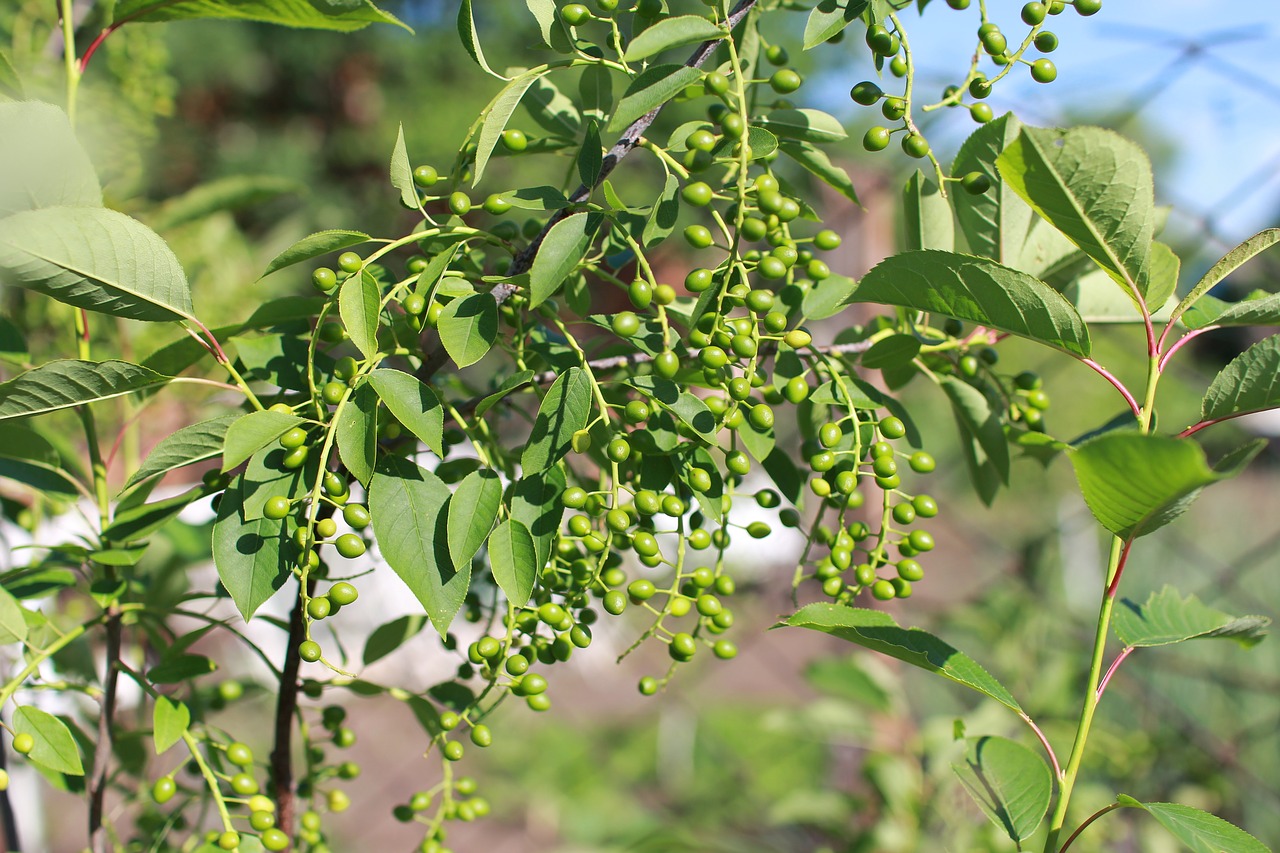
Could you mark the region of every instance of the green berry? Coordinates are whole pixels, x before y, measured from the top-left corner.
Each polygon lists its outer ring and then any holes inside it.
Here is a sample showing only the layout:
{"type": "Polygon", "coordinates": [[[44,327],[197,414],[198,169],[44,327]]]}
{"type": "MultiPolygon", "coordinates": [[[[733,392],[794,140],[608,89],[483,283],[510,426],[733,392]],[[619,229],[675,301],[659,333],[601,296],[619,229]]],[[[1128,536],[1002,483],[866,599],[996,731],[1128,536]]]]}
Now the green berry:
{"type": "Polygon", "coordinates": [[[771,87],[777,92],[783,94],[787,94],[795,91],[801,86],[803,81],[800,75],[792,69],[780,69],[771,76],[769,82],[771,87]]]}
{"type": "Polygon", "coordinates": [[[882,90],[876,83],[869,81],[863,81],[853,86],[850,92],[850,96],[853,101],[864,106],[869,106],[874,104],[884,95],[882,90]]]}
{"type": "Polygon", "coordinates": [[[1036,82],[1043,83],[1048,83],[1052,82],[1056,79],[1057,75],[1056,67],[1052,61],[1046,58],[1042,58],[1034,61],[1031,66],[1031,76],[1036,82]]]}
{"type": "Polygon", "coordinates": [[[287,517],[291,508],[291,504],[287,497],[277,495],[269,498],[263,508],[263,514],[266,518],[274,520],[279,520],[287,517]]]}
{"type": "Polygon", "coordinates": [[[359,255],[353,252],[348,251],[342,253],[339,257],[337,262],[340,269],[348,273],[354,273],[359,271],[363,265],[363,261],[359,255]]]}
{"type": "Polygon", "coordinates": [[[436,169],[428,165],[420,165],[414,169],[413,174],[414,183],[421,188],[428,188],[434,185],[438,180],[438,174],[436,169]]]}
{"type": "Polygon", "coordinates": [[[876,126],[869,129],[865,134],[863,138],[863,146],[865,150],[873,152],[882,150],[888,146],[891,137],[888,129],[880,126],[876,126]]]}
{"type": "Polygon", "coordinates": [[[151,789],[151,794],[154,801],[158,804],[162,804],[166,803],[173,798],[177,791],[177,785],[173,778],[168,776],[164,776],[156,780],[151,789]]]}
{"type": "Polygon", "coordinates": [[[528,139],[526,135],[523,131],[516,129],[507,129],[502,132],[501,141],[505,149],[514,153],[518,153],[524,151],[528,146],[528,139]]]}
{"type": "Polygon", "coordinates": [[[566,24],[572,27],[581,25],[591,19],[592,15],[585,5],[574,3],[562,7],[560,11],[560,17],[566,24]]]}
{"type": "Polygon", "coordinates": [[[312,280],[314,287],[321,292],[326,293],[330,292],[338,285],[336,274],[333,270],[326,267],[322,267],[314,270],[312,280]]]}
{"type": "Polygon", "coordinates": [[[309,662],[314,662],[319,660],[322,655],[322,650],[320,646],[316,641],[308,640],[299,644],[298,651],[299,657],[303,660],[309,662]]]}
{"type": "Polygon", "coordinates": [[[611,327],[615,334],[624,338],[628,338],[634,335],[640,330],[641,322],[639,318],[634,312],[628,311],[616,313],[611,320],[611,327]]]}
{"type": "Polygon", "coordinates": [[[902,149],[909,156],[917,159],[926,157],[929,153],[930,147],[927,141],[922,135],[912,132],[903,137],[901,144],[902,149]]]}
{"type": "Polygon", "coordinates": [[[1077,13],[1082,16],[1092,16],[1101,10],[1102,4],[1101,0],[1073,0],[1077,13]]]}
{"type": "Polygon", "coordinates": [[[356,534],[352,533],[347,533],[339,537],[334,544],[339,554],[345,558],[352,559],[360,556],[364,554],[366,550],[365,544],[362,538],[356,534]]]}
{"type": "Polygon", "coordinates": [[[714,196],[714,192],[710,186],[704,182],[699,181],[686,185],[682,191],[682,198],[691,205],[697,207],[704,207],[711,203],[714,196]]]}
{"type": "Polygon", "coordinates": [[[14,736],[12,743],[12,747],[16,753],[27,755],[35,748],[35,741],[34,736],[26,732],[21,732],[14,736]]]}
{"type": "Polygon", "coordinates": [[[989,190],[991,186],[990,178],[984,173],[976,171],[965,174],[961,179],[961,185],[966,192],[972,195],[981,195],[989,190]]]}

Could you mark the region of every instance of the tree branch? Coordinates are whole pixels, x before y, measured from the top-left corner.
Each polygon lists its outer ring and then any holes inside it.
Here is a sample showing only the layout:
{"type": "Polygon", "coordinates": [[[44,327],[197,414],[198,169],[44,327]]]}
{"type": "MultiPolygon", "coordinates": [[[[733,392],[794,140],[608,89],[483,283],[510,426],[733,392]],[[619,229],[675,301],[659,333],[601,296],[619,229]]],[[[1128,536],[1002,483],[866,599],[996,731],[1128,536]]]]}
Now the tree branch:
{"type": "Polygon", "coordinates": [[[270,755],[270,761],[275,800],[277,805],[277,824],[287,833],[292,834],[296,807],[294,792],[292,757],[292,736],[298,696],[300,660],[297,649],[305,637],[303,606],[304,596],[299,595],[292,612],[286,654],[281,673],[275,719],[273,748],[270,755]]]}
{"type": "Polygon", "coordinates": [[[106,640],[102,703],[98,723],[98,734],[94,762],[89,783],[90,797],[89,820],[90,845],[94,853],[109,853],[110,843],[107,830],[103,822],[105,798],[113,749],[113,728],[118,678],[117,662],[119,661],[122,629],[119,614],[114,603],[111,607],[111,614],[105,624],[106,640]]]}

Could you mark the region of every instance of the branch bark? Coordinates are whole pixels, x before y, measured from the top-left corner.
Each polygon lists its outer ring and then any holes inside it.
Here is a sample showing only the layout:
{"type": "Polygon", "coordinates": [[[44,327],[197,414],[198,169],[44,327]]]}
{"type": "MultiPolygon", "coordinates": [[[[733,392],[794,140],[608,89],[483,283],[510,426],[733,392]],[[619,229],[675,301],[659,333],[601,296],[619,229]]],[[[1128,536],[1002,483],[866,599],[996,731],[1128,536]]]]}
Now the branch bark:
{"type": "MultiPolygon", "coordinates": [[[[277,806],[277,824],[287,833],[292,834],[296,809],[292,760],[292,736],[298,696],[300,659],[297,650],[305,635],[303,596],[299,595],[292,612],[285,660],[282,667],[275,718],[273,747],[270,758],[274,795],[277,806]]],[[[314,587],[314,582],[309,582],[309,586],[314,587]]]]}
{"type": "Polygon", "coordinates": [[[89,827],[90,845],[94,853],[109,853],[109,834],[103,820],[105,808],[105,798],[113,750],[113,728],[119,672],[117,666],[120,654],[122,628],[118,612],[114,612],[105,623],[106,643],[103,683],[103,695],[98,724],[98,734],[94,762],[89,783],[90,787],[89,827]]]}

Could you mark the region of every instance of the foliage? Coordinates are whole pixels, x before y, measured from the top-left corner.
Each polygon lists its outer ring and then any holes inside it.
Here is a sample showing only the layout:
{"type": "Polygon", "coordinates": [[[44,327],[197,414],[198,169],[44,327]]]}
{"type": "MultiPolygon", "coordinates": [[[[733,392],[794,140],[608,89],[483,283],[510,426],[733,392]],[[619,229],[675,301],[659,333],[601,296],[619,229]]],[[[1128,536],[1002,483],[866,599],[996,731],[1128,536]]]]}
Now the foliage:
{"type": "MultiPolygon", "coordinates": [[[[1113,807],[1141,808],[1191,849],[1265,850],[1243,831],[1191,807],[1121,798],[1072,829],[1068,813],[1098,704],[1118,668],[1137,648],[1221,635],[1255,644],[1266,620],[1222,613],[1172,591],[1114,610],[1134,541],[1178,518],[1207,486],[1236,476],[1262,447],[1247,443],[1211,464],[1194,434],[1216,423],[1275,406],[1276,337],[1247,348],[1208,387],[1199,420],[1176,435],[1156,432],[1156,389],[1183,344],[1222,325],[1280,323],[1267,295],[1229,304],[1207,292],[1277,238],[1268,230],[1235,248],[1174,306],[1181,264],[1159,241],[1149,160],[1136,144],[1101,128],[1035,129],[984,107],[989,89],[1025,63],[1039,83],[1054,79],[1043,28],[1064,2],[1024,6],[1025,39],[1010,42],[982,7],[973,64],[936,104],[920,103],[902,3],[824,0],[811,8],[763,0],[709,0],[691,12],[652,0],[564,5],[528,0],[524,30],[546,47],[537,65],[506,67],[485,49],[471,0],[459,4],[456,32],[473,63],[497,83],[449,163],[424,164],[401,128],[389,153],[387,197],[411,212],[412,227],[321,230],[274,254],[262,277],[311,261],[315,297],[265,300],[242,322],[210,329],[197,310],[179,257],[149,224],[112,208],[75,128],[81,78],[108,37],[146,22],[222,17],[341,31],[400,21],[368,0],[101,1],[78,28],[63,0],[66,109],[20,98],[0,105],[0,281],[62,305],[77,337],[76,358],[32,359],[19,323],[4,321],[4,355],[22,369],[0,387],[1,477],[24,488],[26,526],[81,499],[95,517],[90,535],[40,543],[38,562],[1,577],[0,627],[27,662],[0,690],[0,705],[13,699],[12,748],[87,797],[92,849],[329,849],[322,810],[343,812],[358,765],[327,759],[318,742],[353,743],[336,691],[386,695],[409,706],[442,778],[393,812],[422,825],[422,851],[445,851],[447,822],[482,818],[492,806],[452,765],[493,742],[488,716],[509,696],[540,712],[552,707],[543,671],[591,645],[598,619],[638,611],[646,624],[632,647],[662,645],[671,663],[637,685],[652,696],[694,658],[735,658],[729,543],[796,528],[795,596],[818,597],[781,624],[820,630],[967,686],[1016,714],[1045,755],[1000,734],[956,735],[955,774],[1001,834],[1058,853],[1113,807]],[[1085,501],[1112,542],[1075,741],[1063,759],[1020,701],[976,659],[865,604],[910,597],[936,542],[923,525],[939,508],[917,485],[939,465],[897,394],[910,383],[936,386],[955,418],[962,464],[984,503],[1011,482],[1013,453],[1070,460],[1085,501]],[[815,181],[856,202],[855,183],[832,156],[848,135],[831,114],[787,99],[804,85],[769,25],[806,11],[801,49],[825,49],[859,31],[880,66],[906,81],[900,97],[867,80],[850,94],[895,125],[868,130],[862,146],[875,152],[899,133],[904,153],[932,167],[909,178],[904,195],[907,246],[855,282],[822,260],[842,239],[820,223],[815,181]],[[423,611],[379,627],[363,643],[363,664],[388,656],[421,631],[432,630],[454,675],[424,690],[364,680],[337,629],[366,568],[398,575],[423,611]],[[1131,414],[1071,443],[1045,432],[1050,398],[1036,373],[1001,369],[996,345],[1014,335],[1086,365],[1119,392],[1131,414]],[[218,723],[216,710],[244,692],[235,680],[202,687],[218,662],[192,648],[214,630],[245,640],[270,667],[277,708],[268,763],[218,723]],[[101,442],[151,401],[184,385],[237,393],[237,409],[177,429],[113,484],[101,442]],[[219,584],[167,599],[143,559],[184,508],[210,497],[216,512],[210,541],[219,584]],[[156,756],[183,745],[191,764],[161,773],[113,755],[130,734],[114,706],[122,675],[147,695],[156,756]],[[1110,323],[1140,324],[1148,375],[1135,393],[1095,358],[1110,323]],[[101,358],[98,337],[130,320],[181,328],[185,334],[141,360],[101,358]],[[947,170],[916,123],[925,110],[965,110],[980,124],[947,170]],[[30,703],[31,687],[60,686],[101,696],[95,735],[30,703]],[[119,844],[103,813],[107,791],[149,779],[150,796],[131,796],[135,835],[119,844]],[[679,289],[659,280],[657,255],[678,227],[699,260],[679,289]],[[58,654],[72,645],[102,647],[104,671],[64,683],[58,654]],[[238,621],[267,621],[288,637],[279,661],[239,632],[238,621]],[[198,487],[151,499],[160,476],[214,460],[198,487]],[[818,321],[870,303],[890,309],[823,341],[818,321]],[[64,593],[51,615],[31,607],[33,571],[50,573],[64,593]],[[79,422],[85,463],[74,464],[51,423],[79,422]],[[229,595],[241,619],[209,616],[201,608],[229,595]],[[258,614],[278,596],[291,602],[287,621],[258,614]],[[1124,648],[1103,671],[1112,621],[1124,648]],[[548,160],[568,169],[560,184],[545,183],[548,160]],[[617,169],[641,169],[647,181],[617,179],[617,169]],[[307,750],[295,764],[294,732],[307,750]]],[[[159,208],[155,222],[173,227],[289,190],[287,180],[226,176],[159,208]]],[[[7,95],[22,93],[19,69],[0,63],[7,95]]],[[[1079,14],[1098,12],[1098,0],[1074,0],[1079,14]]]]}

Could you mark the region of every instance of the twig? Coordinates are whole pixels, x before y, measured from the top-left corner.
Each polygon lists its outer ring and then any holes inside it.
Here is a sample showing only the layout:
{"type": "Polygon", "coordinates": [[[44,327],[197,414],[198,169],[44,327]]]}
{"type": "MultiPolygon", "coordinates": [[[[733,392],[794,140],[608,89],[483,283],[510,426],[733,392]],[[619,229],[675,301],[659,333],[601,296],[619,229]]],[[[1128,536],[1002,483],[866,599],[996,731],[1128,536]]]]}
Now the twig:
{"type": "MultiPolygon", "coordinates": [[[[627,127],[602,160],[600,171],[592,185],[581,184],[569,197],[570,204],[553,214],[536,237],[516,257],[507,274],[512,277],[525,273],[530,269],[549,231],[573,212],[574,206],[589,199],[595,189],[603,183],[617,166],[639,143],[645,131],[650,127],[666,104],[664,102],[634,121],[627,127]]],[[[424,383],[448,361],[442,346],[438,345],[415,373],[424,383]]],[[[720,44],[720,38],[702,43],[683,65],[689,68],[700,68],[720,44]]],[[[740,23],[756,4],[758,0],[740,0],[726,20],[726,29],[730,31],[740,23]]],[[[504,281],[490,290],[496,302],[501,305],[518,290],[518,285],[504,281]]]]}
{"type": "Polygon", "coordinates": [[[113,747],[113,727],[118,677],[117,664],[120,656],[121,630],[120,614],[112,604],[110,615],[105,624],[106,644],[102,706],[98,722],[98,734],[93,768],[90,783],[89,829],[91,849],[96,853],[110,853],[108,831],[103,823],[104,805],[113,747]]]}
{"type": "Polygon", "coordinates": [[[292,612],[286,652],[279,683],[280,687],[275,715],[274,744],[270,756],[274,794],[277,806],[277,823],[287,834],[292,832],[296,807],[294,795],[291,736],[293,731],[299,685],[298,680],[300,661],[297,648],[305,638],[303,603],[307,596],[299,595],[292,612]]]}

